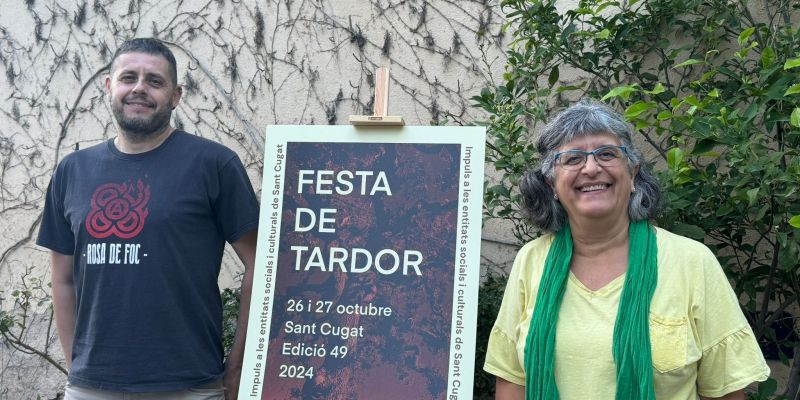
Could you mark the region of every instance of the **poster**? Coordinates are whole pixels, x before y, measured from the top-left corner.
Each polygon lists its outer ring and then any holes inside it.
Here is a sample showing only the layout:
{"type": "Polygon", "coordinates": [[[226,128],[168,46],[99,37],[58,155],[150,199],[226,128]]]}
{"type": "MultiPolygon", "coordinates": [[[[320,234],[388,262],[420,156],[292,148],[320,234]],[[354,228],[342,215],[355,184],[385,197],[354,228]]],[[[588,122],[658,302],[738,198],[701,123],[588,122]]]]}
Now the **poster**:
{"type": "Polygon", "coordinates": [[[477,308],[485,130],[479,127],[399,127],[357,128],[350,126],[269,126],[266,136],[258,247],[239,399],[472,399],[477,308]]]}

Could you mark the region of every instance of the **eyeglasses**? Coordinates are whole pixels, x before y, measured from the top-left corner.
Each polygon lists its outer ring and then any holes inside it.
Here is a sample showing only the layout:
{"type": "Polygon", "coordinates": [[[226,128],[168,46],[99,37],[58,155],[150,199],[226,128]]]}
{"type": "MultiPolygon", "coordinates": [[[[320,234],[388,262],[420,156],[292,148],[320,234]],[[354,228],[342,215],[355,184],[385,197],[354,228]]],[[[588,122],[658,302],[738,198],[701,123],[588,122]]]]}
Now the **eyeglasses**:
{"type": "Polygon", "coordinates": [[[602,166],[618,166],[624,158],[627,157],[627,150],[625,146],[604,145],[592,151],[586,151],[574,149],[561,152],[555,154],[555,164],[567,170],[576,170],[582,168],[586,163],[588,156],[592,155],[597,163],[602,166]]]}

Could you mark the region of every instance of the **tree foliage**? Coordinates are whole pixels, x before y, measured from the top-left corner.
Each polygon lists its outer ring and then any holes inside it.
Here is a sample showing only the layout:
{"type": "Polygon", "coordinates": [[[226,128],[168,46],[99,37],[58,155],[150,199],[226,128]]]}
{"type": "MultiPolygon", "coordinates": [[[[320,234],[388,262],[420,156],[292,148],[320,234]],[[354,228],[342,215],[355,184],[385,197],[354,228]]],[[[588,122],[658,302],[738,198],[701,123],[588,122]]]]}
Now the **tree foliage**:
{"type": "MultiPolygon", "coordinates": [[[[509,60],[502,85],[485,89],[472,100],[490,114],[487,159],[501,173],[501,179],[487,188],[485,216],[512,221],[517,238],[524,242],[537,234],[522,219],[516,187],[522,173],[537,161],[529,135],[557,108],[584,96],[599,99],[618,109],[635,127],[665,187],[669,205],[657,223],[671,231],[705,242],[715,252],[741,299],[744,310],[763,346],[775,345],[777,356],[792,367],[784,396],[795,399],[800,381],[800,363],[792,363],[791,356],[798,347],[792,316],[785,312],[800,307],[800,204],[797,193],[800,180],[800,32],[800,1],[768,0],[757,3],[744,0],[652,0],[630,1],[582,0],[573,8],[564,10],[553,0],[506,0],[502,3],[515,39],[507,50],[509,60]],[[578,78],[568,80],[561,77],[577,73],[578,78]],[[789,332],[780,332],[780,326],[789,326],[789,332]]],[[[768,397],[775,393],[774,381],[762,385],[759,396],[768,397]]]]}

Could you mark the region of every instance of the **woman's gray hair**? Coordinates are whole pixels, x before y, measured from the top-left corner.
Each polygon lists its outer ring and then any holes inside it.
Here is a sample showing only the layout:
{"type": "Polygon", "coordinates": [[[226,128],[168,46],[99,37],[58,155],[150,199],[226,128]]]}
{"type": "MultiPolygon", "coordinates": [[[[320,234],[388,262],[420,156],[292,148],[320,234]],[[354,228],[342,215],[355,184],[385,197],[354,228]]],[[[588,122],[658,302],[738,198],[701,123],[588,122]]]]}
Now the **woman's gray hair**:
{"type": "Polygon", "coordinates": [[[656,178],[642,161],[641,155],[635,147],[631,139],[632,131],[629,124],[616,112],[602,104],[587,100],[582,100],[558,114],[541,132],[534,144],[540,156],[538,165],[526,172],[520,183],[521,201],[522,210],[534,226],[544,231],[555,232],[561,229],[567,221],[566,209],[554,198],[554,192],[551,184],[555,177],[555,153],[561,146],[577,138],[600,134],[610,134],[618,138],[622,146],[626,147],[628,158],[628,167],[631,172],[638,166],[638,170],[634,178],[634,191],[631,195],[628,210],[629,218],[633,221],[654,218],[659,212],[663,202],[661,188],[656,178]]]}

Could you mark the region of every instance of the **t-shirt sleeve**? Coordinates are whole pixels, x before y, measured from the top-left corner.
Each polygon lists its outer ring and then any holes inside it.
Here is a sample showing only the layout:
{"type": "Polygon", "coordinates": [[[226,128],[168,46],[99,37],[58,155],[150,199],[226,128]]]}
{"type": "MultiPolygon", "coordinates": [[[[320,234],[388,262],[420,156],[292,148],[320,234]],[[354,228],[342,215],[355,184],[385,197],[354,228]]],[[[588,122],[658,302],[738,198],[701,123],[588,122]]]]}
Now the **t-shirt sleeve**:
{"type": "Polygon", "coordinates": [[[38,245],[66,255],[73,255],[75,244],[74,234],[64,211],[64,197],[66,194],[64,181],[63,162],[56,170],[48,186],[46,194],[44,210],[42,216],[40,227],[36,243],[38,245]]]}
{"type": "Polygon", "coordinates": [[[704,280],[703,293],[694,316],[697,331],[702,347],[702,354],[698,367],[697,383],[699,395],[707,397],[720,397],[728,393],[742,389],[753,382],[766,380],[770,372],[750,326],[740,308],[738,300],[718,262],[711,251],[706,248],[707,254],[704,259],[704,280]]]}
{"type": "Polygon", "coordinates": [[[226,241],[233,244],[245,233],[257,228],[259,215],[259,207],[257,199],[245,169],[238,156],[233,156],[221,169],[219,173],[220,191],[213,205],[216,221],[226,241]]]}
{"type": "Polygon", "coordinates": [[[484,366],[484,370],[489,373],[513,383],[525,386],[525,375],[524,366],[520,364],[517,351],[518,333],[518,326],[526,317],[526,300],[530,294],[528,289],[530,282],[525,282],[524,279],[531,279],[525,271],[526,257],[527,252],[523,249],[517,255],[505,289],[503,299],[494,325],[490,334],[484,366]]]}

